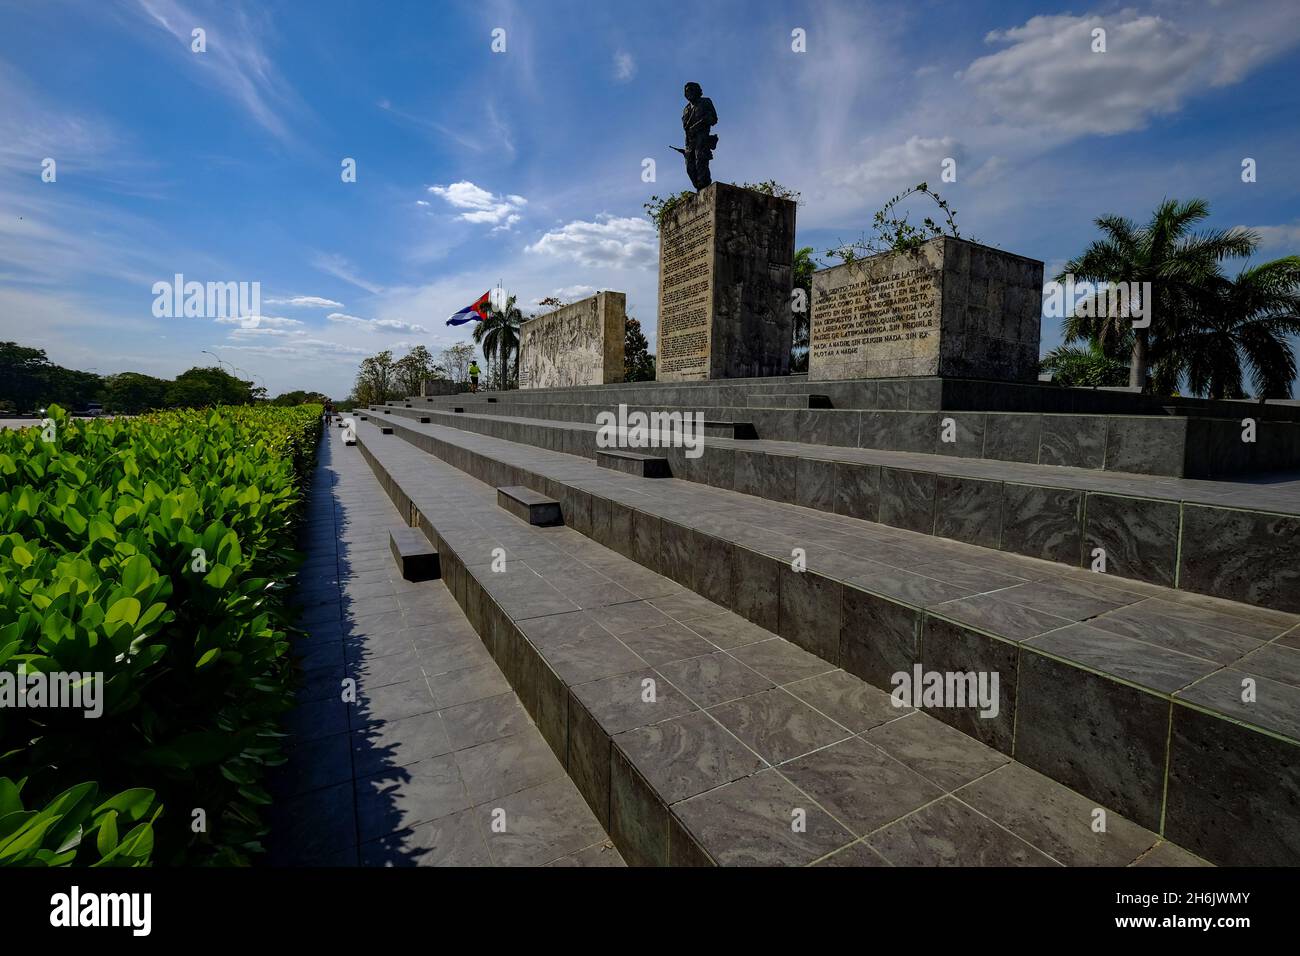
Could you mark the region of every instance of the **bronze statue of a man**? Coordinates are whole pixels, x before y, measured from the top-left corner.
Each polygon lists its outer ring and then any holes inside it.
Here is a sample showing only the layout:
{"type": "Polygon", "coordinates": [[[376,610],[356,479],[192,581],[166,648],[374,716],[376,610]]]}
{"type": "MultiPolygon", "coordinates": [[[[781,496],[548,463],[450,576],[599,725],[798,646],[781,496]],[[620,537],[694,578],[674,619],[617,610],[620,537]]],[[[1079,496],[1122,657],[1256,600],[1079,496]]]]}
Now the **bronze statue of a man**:
{"type": "Polygon", "coordinates": [[[684,94],[688,102],[683,111],[682,121],[685,133],[685,149],[681,151],[685,157],[688,176],[697,192],[712,183],[709,164],[719,137],[710,133],[710,128],[719,121],[711,99],[703,96],[701,86],[693,81],[685,84],[684,94]]]}

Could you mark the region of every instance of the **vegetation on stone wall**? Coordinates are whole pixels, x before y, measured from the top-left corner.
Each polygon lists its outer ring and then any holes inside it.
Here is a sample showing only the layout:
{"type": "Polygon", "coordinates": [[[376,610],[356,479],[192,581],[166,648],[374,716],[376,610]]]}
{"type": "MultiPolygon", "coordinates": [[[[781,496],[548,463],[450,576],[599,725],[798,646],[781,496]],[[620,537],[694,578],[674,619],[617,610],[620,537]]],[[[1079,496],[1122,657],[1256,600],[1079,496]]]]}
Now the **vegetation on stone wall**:
{"type": "Polygon", "coordinates": [[[837,259],[845,263],[872,255],[888,252],[913,251],[926,242],[942,236],[961,238],[955,219],[956,213],[942,197],[923,182],[892,197],[873,216],[872,235],[863,234],[858,240],[825,250],[823,254],[826,259],[837,259]],[[907,199],[917,195],[927,197],[937,209],[942,221],[938,221],[931,215],[924,216],[919,226],[911,224],[907,211],[898,212],[907,199]]]}

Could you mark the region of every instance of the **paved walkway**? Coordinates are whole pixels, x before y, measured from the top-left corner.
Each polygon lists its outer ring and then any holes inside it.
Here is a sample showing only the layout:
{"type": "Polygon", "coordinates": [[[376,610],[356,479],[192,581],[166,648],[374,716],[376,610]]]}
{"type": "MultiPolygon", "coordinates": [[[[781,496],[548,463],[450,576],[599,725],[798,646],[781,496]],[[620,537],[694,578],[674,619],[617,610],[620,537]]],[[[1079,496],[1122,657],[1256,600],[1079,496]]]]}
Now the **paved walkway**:
{"type": "Polygon", "coordinates": [[[332,427],[321,449],[302,546],[307,555],[297,590],[307,637],[296,644],[305,678],[297,707],[288,717],[289,761],[275,776],[270,863],[282,865],[622,865],[622,860],[441,580],[414,584],[400,579],[388,547],[388,531],[405,523],[355,448],[343,446],[340,430],[332,427]],[[346,678],[356,680],[355,703],[342,701],[346,678]]]}

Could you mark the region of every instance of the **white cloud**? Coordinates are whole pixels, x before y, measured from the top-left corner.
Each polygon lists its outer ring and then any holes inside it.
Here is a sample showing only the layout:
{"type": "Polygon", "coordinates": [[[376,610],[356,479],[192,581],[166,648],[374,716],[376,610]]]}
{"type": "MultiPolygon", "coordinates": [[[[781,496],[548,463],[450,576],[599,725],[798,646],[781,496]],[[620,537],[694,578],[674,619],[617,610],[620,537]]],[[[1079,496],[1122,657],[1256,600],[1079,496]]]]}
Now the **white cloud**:
{"type": "Polygon", "coordinates": [[[557,298],[567,301],[576,301],[593,295],[598,289],[589,285],[581,284],[577,284],[551,290],[548,295],[536,297],[531,301],[531,305],[540,305],[542,298],[557,298]]]}
{"type": "Polygon", "coordinates": [[[462,210],[456,218],[466,222],[492,225],[498,229],[508,229],[520,220],[520,212],[528,202],[524,197],[517,195],[495,195],[469,181],[459,181],[446,186],[437,185],[428,187],[428,192],[443,199],[455,209],[462,210]]]}
{"type": "Polygon", "coordinates": [[[348,324],[354,327],[374,331],[405,332],[419,334],[427,334],[428,330],[421,326],[394,319],[366,319],[342,313],[330,313],[326,318],[331,321],[348,324]]]}
{"type": "Polygon", "coordinates": [[[635,60],[630,53],[623,51],[617,51],[614,57],[614,63],[615,79],[620,82],[630,81],[635,75],[637,67],[635,60]]]}
{"type": "Polygon", "coordinates": [[[1007,48],[976,60],[956,75],[1007,121],[1015,125],[1052,130],[1074,136],[1118,133],[1142,128],[1152,116],[1175,112],[1189,96],[1209,88],[1235,83],[1268,52],[1262,43],[1240,34],[1188,31],[1161,17],[1124,10],[1111,15],[1054,15],[1033,17],[1021,26],[988,34],[986,42],[1007,48]],[[1093,52],[1093,30],[1106,30],[1106,52],[1093,52]]]}
{"type": "Polygon", "coordinates": [[[1300,221],[1288,224],[1238,227],[1248,229],[1260,235],[1260,245],[1261,249],[1284,251],[1290,254],[1295,254],[1300,247],[1300,221]]]}
{"type": "Polygon", "coordinates": [[[646,217],[616,217],[601,213],[595,221],[576,220],[546,233],[536,242],[526,248],[527,252],[572,260],[586,266],[652,268],[657,264],[658,238],[653,225],[646,217]]]}
{"type": "Polygon", "coordinates": [[[269,298],[264,301],[268,304],[287,305],[298,307],[323,308],[343,308],[345,304],[331,299],[314,296],[296,296],[288,298],[269,298]]]}
{"type": "Polygon", "coordinates": [[[863,192],[877,190],[896,191],[924,181],[935,184],[939,179],[942,161],[947,158],[957,159],[959,168],[966,152],[960,143],[952,136],[926,137],[914,135],[902,143],[871,151],[869,158],[853,166],[842,168],[829,174],[829,182],[863,192]]]}
{"type": "Polygon", "coordinates": [[[244,325],[232,329],[229,337],[233,340],[243,338],[249,338],[262,336],[271,337],[285,337],[307,334],[301,331],[290,331],[285,329],[255,325],[244,325]]]}
{"type": "Polygon", "coordinates": [[[305,324],[299,320],[281,317],[265,316],[225,316],[214,319],[219,324],[236,325],[246,329],[263,328],[288,329],[305,324]]]}
{"type": "Polygon", "coordinates": [[[334,356],[340,357],[365,356],[372,354],[371,350],[318,339],[295,340],[292,345],[264,345],[260,344],[244,345],[225,345],[221,351],[240,351],[252,354],[276,357],[305,357],[324,358],[334,356]]]}

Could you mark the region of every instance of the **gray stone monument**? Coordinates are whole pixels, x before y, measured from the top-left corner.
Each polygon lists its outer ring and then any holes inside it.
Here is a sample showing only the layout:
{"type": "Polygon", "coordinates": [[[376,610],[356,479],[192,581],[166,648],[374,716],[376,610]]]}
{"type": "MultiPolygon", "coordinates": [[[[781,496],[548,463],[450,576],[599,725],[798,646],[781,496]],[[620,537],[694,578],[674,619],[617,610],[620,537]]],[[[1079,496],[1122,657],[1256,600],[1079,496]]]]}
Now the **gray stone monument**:
{"type": "Polygon", "coordinates": [[[788,374],[792,333],[791,297],[796,202],[716,181],[693,196],[678,202],[662,219],[660,234],[657,357],[657,381],[683,381],[788,374]]]}
{"type": "Polygon", "coordinates": [[[594,295],[524,322],[520,329],[519,362],[519,388],[547,388],[609,384],[624,381],[625,294],[621,292],[599,292],[594,295]]]}
{"type": "Polygon", "coordinates": [[[813,277],[810,323],[809,380],[938,376],[1029,382],[1037,381],[1044,263],[953,237],[931,239],[914,251],[884,253],[816,272],[813,277]]]}
{"type": "Polygon", "coordinates": [[[457,388],[456,383],[445,379],[439,379],[435,380],[424,380],[422,387],[421,394],[426,397],[452,395],[456,394],[457,388]]]}

